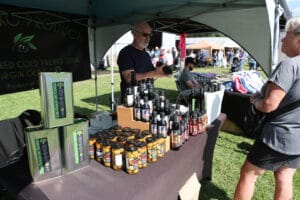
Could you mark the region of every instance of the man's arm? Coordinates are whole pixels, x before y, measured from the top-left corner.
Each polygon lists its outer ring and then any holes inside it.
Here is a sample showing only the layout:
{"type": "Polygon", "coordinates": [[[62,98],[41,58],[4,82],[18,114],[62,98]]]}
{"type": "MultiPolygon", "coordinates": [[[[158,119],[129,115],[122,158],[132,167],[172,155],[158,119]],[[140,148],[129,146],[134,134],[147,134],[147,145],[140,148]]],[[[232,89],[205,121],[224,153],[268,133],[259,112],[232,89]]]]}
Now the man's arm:
{"type": "MultiPolygon", "coordinates": [[[[139,80],[150,78],[155,78],[153,79],[160,77],[169,77],[169,75],[167,75],[163,72],[162,68],[163,70],[164,65],[163,65],[159,67],[154,68],[156,69],[155,70],[143,73],[136,73],[136,79],[139,80]]],[[[131,71],[133,71],[132,69],[128,69],[121,72],[122,75],[126,82],[127,83],[129,83],[131,80],[131,71]]]]}

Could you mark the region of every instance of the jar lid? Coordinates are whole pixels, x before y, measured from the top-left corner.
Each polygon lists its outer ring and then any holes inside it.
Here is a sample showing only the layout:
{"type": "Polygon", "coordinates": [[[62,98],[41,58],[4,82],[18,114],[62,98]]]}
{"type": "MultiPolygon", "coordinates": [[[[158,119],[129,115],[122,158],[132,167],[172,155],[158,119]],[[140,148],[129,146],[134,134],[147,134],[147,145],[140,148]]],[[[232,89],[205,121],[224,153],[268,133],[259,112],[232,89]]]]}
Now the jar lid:
{"type": "Polygon", "coordinates": [[[121,129],[123,130],[121,131],[126,132],[131,132],[133,130],[129,127],[125,127],[121,129]]]}
{"type": "Polygon", "coordinates": [[[146,139],[147,143],[153,142],[155,140],[151,137],[149,137],[146,139]]]}
{"type": "Polygon", "coordinates": [[[117,141],[119,142],[123,142],[127,140],[127,138],[123,136],[118,136],[117,141]]]}
{"type": "Polygon", "coordinates": [[[112,145],[111,145],[113,149],[121,149],[122,147],[119,143],[115,142],[113,142],[112,145]]]}
{"type": "Polygon", "coordinates": [[[134,145],[129,145],[131,146],[127,146],[126,151],[133,152],[131,151],[136,151],[137,149],[138,148],[134,145]]]}
{"type": "Polygon", "coordinates": [[[132,131],[135,135],[136,134],[140,133],[140,129],[132,129],[132,131]]]}
{"type": "Polygon", "coordinates": [[[146,146],[146,142],[142,141],[135,141],[136,146],[138,147],[142,147],[146,146]]]}
{"type": "Polygon", "coordinates": [[[135,139],[140,139],[145,137],[143,133],[139,133],[135,135],[135,139]]]}

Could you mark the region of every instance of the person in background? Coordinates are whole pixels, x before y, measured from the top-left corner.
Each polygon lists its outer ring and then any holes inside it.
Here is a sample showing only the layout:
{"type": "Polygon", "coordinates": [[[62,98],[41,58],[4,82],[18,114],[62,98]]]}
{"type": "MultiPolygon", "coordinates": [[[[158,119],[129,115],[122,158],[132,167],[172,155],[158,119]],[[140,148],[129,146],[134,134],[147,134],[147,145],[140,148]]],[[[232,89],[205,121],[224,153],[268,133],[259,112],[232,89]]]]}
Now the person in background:
{"type": "Polygon", "coordinates": [[[198,56],[199,62],[199,66],[202,67],[206,67],[206,55],[203,49],[202,51],[200,48],[199,53],[199,58],[198,56]]]}
{"type": "MultiPolygon", "coordinates": [[[[300,164],[300,108],[298,107],[287,113],[282,114],[267,122],[264,126],[261,134],[254,143],[241,169],[239,181],[237,185],[234,197],[235,200],[250,200],[253,195],[256,181],[258,177],[262,175],[268,170],[274,172],[275,183],[274,200],[289,200],[293,199],[293,178],[296,171],[300,164]]],[[[250,101],[255,107],[258,110],[265,113],[270,113],[300,99],[300,16],[289,19],[286,25],[286,35],[282,40],[282,46],[281,50],[289,57],[279,63],[269,79],[262,88],[261,93],[257,93],[250,97],[250,101]]]]}
{"type": "Polygon", "coordinates": [[[241,65],[240,61],[238,57],[234,57],[232,61],[231,68],[230,67],[231,72],[236,72],[241,70],[241,65]]]}
{"type": "Polygon", "coordinates": [[[117,62],[119,69],[121,80],[120,86],[121,90],[121,98],[122,102],[123,102],[128,84],[131,82],[131,71],[135,71],[137,80],[140,80],[149,78],[168,77],[163,71],[164,64],[155,68],[152,63],[150,55],[145,51],[148,46],[150,41],[152,28],[150,26],[147,22],[139,22],[133,26],[131,32],[133,36],[133,43],[123,48],[120,52],[118,56],[117,62]]]}
{"type": "Polygon", "coordinates": [[[216,67],[217,66],[217,62],[218,52],[216,49],[214,52],[213,50],[212,59],[213,63],[213,67],[216,67]]]}
{"type": "Polygon", "coordinates": [[[256,66],[257,64],[255,60],[256,59],[254,59],[251,57],[248,58],[249,70],[256,70],[256,66]]]}
{"type": "Polygon", "coordinates": [[[241,68],[242,71],[243,69],[243,67],[245,63],[248,58],[248,53],[246,51],[242,50],[241,49],[239,56],[241,68]]]}
{"type": "Polygon", "coordinates": [[[173,65],[173,57],[171,52],[172,51],[168,49],[166,52],[165,57],[165,64],[171,66],[169,65],[173,65]]]}
{"type": "Polygon", "coordinates": [[[200,88],[201,86],[198,82],[198,81],[194,79],[191,72],[196,64],[194,58],[190,57],[186,57],[185,60],[185,66],[180,75],[178,79],[181,89],[184,90],[192,89],[193,87],[197,88],[200,88]]]}

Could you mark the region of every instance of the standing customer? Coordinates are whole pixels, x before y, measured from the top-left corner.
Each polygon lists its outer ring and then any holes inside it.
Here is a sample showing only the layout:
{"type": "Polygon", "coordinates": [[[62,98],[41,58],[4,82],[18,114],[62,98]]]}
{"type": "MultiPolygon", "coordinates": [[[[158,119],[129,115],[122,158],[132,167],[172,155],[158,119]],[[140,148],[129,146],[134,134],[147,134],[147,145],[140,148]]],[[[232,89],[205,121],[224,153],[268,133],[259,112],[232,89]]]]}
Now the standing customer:
{"type": "MultiPolygon", "coordinates": [[[[266,123],[263,129],[261,136],[255,142],[247,157],[247,159],[242,167],[239,181],[235,193],[234,200],[242,200],[251,199],[253,195],[256,179],[267,170],[274,171],[275,185],[274,200],[291,200],[293,196],[293,177],[300,162],[300,108],[297,108],[287,113],[281,115],[266,123]]],[[[280,62],[268,81],[262,89],[262,93],[253,95],[250,100],[259,111],[268,113],[294,102],[300,98],[300,17],[289,19],[286,25],[286,35],[282,40],[282,50],[289,58],[280,62]]]]}
{"type": "Polygon", "coordinates": [[[154,68],[153,64],[152,64],[150,55],[145,50],[148,46],[150,41],[151,33],[152,29],[148,23],[144,22],[139,22],[133,26],[132,31],[133,39],[133,43],[123,48],[119,53],[117,63],[119,67],[119,70],[121,78],[120,89],[121,87],[121,100],[123,101],[128,83],[132,82],[131,81],[131,71],[135,71],[136,75],[136,79],[139,80],[150,78],[156,78],[166,76],[162,70],[164,65],[154,68]]]}

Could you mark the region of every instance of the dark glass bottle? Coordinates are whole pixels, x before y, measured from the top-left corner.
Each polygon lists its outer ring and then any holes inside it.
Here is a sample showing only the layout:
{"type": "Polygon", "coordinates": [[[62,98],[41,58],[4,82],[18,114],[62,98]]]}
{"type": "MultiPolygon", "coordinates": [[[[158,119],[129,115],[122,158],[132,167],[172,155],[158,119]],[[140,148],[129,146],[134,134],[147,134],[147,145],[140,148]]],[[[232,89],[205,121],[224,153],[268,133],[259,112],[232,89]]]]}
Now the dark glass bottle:
{"type": "Polygon", "coordinates": [[[196,136],[198,132],[198,128],[197,123],[196,114],[197,113],[193,112],[192,111],[191,116],[189,120],[189,134],[192,136],[196,136]]]}
{"type": "Polygon", "coordinates": [[[157,135],[158,133],[158,129],[157,118],[157,114],[155,110],[152,114],[152,117],[150,125],[150,130],[152,134],[157,135]]]}
{"type": "Polygon", "coordinates": [[[167,123],[165,119],[165,114],[166,113],[162,112],[160,114],[160,120],[158,122],[158,134],[162,134],[164,138],[165,137],[166,139],[167,135],[167,123]]]}
{"type": "Polygon", "coordinates": [[[150,118],[150,107],[148,102],[148,98],[146,95],[144,98],[144,104],[142,106],[142,121],[145,122],[149,122],[150,118]]]}
{"type": "Polygon", "coordinates": [[[180,130],[179,119],[177,115],[175,113],[174,120],[172,126],[171,135],[170,133],[171,143],[171,149],[176,150],[180,148],[182,144],[182,140],[180,130]]]}
{"type": "Polygon", "coordinates": [[[140,98],[138,95],[136,98],[134,109],[134,117],[136,121],[141,121],[141,109],[140,98]]]}
{"type": "Polygon", "coordinates": [[[127,89],[126,94],[126,99],[125,103],[126,101],[126,106],[128,107],[132,107],[134,104],[134,95],[132,89],[132,88],[130,85],[127,89]]]}
{"type": "Polygon", "coordinates": [[[133,90],[133,94],[136,96],[137,95],[139,91],[138,90],[138,81],[136,79],[136,75],[135,71],[131,71],[131,83],[133,90]]]}

